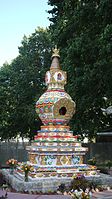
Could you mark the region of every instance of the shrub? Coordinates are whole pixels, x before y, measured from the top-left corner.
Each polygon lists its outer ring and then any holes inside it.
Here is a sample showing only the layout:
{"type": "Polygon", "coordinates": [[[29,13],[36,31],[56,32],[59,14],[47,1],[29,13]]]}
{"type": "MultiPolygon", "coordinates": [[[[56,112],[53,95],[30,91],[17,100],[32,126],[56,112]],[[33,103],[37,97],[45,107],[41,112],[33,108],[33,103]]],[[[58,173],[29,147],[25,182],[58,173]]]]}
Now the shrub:
{"type": "Polygon", "coordinates": [[[96,165],[96,161],[97,162],[95,157],[93,157],[93,158],[88,160],[88,164],[95,165],[96,165]]]}
{"type": "Polygon", "coordinates": [[[106,166],[110,169],[112,166],[112,161],[110,160],[109,159],[106,163],[106,166]]]}
{"type": "Polygon", "coordinates": [[[1,172],[0,174],[0,186],[1,188],[3,184],[6,184],[6,182],[1,172]]]}
{"type": "Polygon", "coordinates": [[[64,192],[66,189],[65,184],[61,184],[58,189],[61,193],[65,193],[64,192]]]}
{"type": "Polygon", "coordinates": [[[78,192],[81,188],[83,191],[87,190],[85,189],[89,187],[89,183],[85,178],[83,175],[75,175],[77,176],[73,176],[73,179],[71,183],[71,190],[78,190],[78,192]]]}

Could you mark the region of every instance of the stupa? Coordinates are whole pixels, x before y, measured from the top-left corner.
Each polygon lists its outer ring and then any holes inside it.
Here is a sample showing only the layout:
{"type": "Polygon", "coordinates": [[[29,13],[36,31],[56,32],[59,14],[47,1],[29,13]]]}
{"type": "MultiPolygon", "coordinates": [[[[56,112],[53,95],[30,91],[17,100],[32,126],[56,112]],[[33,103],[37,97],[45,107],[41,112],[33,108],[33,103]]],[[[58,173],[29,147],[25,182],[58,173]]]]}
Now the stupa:
{"type": "Polygon", "coordinates": [[[59,55],[59,51],[56,47],[53,51],[52,60],[50,70],[46,72],[45,79],[46,84],[47,88],[46,92],[40,97],[36,104],[36,111],[41,120],[42,120],[43,124],[32,142],[32,144],[26,148],[28,152],[29,157],[29,161],[20,164],[15,170],[13,175],[10,174],[10,170],[3,170],[2,172],[5,177],[6,181],[11,185],[14,190],[23,192],[22,191],[46,193],[57,191],[60,185],[64,183],[67,187],[70,185],[73,175],[83,175],[88,178],[94,177],[94,179],[100,175],[95,166],[89,165],[83,163],[83,158],[88,149],[81,146],[81,142],[79,142],[77,138],[70,129],[68,124],[74,113],[76,109],[76,105],[70,96],[64,89],[64,86],[67,82],[67,76],[66,72],[62,70],[59,61],[60,57],[59,55]],[[25,181],[25,174],[22,169],[22,165],[26,164],[31,166],[34,169],[28,173],[28,182],[25,181]]]}
{"type": "Polygon", "coordinates": [[[53,50],[52,61],[50,68],[50,70],[46,72],[45,81],[47,88],[46,92],[40,97],[36,104],[36,112],[41,120],[43,124],[37,134],[34,138],[34,140],[31,145],[27,147],[28,152],[29,156],[29,163],[35,168],[35,172],[31,173],[32,177],[37,177],[42,176],[46,177],[51,176],[58,176],[56,177],[65,176],[71,176],[75,173],[81,173],[86,170],[86,175],[88,171],[91,172],[91,168],[85,164],[83,164],[83,157],[88,149],[81,146],[81,143],[77,140],[77,136],[73,136],[73,132],[70,129],[68,124],[76,110],[76,105],[68,93],[64,89],[64,87],[67,82],[67,73],[61,69],[59,61],[60,58],[59,51],[56,46],[53,50]]]}

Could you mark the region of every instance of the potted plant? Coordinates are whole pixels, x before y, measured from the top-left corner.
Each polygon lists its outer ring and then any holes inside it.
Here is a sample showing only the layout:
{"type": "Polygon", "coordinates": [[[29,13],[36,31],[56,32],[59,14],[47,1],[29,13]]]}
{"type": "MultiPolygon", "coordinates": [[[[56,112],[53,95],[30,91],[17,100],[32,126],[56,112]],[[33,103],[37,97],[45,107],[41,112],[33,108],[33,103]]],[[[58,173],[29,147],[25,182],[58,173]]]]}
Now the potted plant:
{"type": "Polygon", "coordinates": [[[21,168],[24,172],[25,176],[25,181],[28,182],[28,176],[29,172],[34,170],[32,166],[26,163],[22,165],[21,168]]]}
{"type": "Polygon", "coordinates": [[[17,166],[18,165],[18,161],[14,159],[10,159],[6,162],[7,166],[8,164],[10,168],[10,173],[13,174],[14,170],[17,166]]]}

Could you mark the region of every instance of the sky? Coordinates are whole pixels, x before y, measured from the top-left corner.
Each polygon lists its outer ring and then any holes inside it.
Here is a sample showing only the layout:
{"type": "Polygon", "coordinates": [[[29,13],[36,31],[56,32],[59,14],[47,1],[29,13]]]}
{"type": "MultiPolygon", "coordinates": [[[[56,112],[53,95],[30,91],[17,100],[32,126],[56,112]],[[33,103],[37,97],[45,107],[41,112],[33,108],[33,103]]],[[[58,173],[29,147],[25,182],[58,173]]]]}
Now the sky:
{"type": "Polygon", "coordinates": [[[6,62],[10,63],[13,59],[17,57],[19,53],[18,50],[18,46],[21,46],[21,42],[23,38],[24,35],[28,36],[32,34],[38,26],[42,27],[44,28],[49,26],[50,24],[48,17],[50,17],[50,16],[46,11],[51,9],[51,7],[47,5],[47,0],[0,0],[0,66],[1,66],[6,62]]]}

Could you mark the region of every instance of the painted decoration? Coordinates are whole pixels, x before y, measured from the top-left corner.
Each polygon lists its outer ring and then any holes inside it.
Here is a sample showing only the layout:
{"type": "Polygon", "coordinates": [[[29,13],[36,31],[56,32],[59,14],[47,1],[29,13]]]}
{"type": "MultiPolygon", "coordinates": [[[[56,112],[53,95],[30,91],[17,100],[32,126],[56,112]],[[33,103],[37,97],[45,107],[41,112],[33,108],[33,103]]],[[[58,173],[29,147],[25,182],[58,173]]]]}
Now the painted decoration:
{"type": "Polygon", "coordinates": [[[78,156],[72,155],[72,161],[73,165],[81,163],[80,162],[80,156],[78,156]]]}
{"type": "Polygon", "coordinates": [[[45,81],[46,85],[50,83],[50,80],[51,76],[49,71],[47,71],[45,77],[45,81]]]}
{"type": "Polygon", "coordinates": [[[61,157],[60,158],[61,165],[66,166],[64,165],[69,165],[70,163],[69,157],[70,156],[64,155],[61,157]]]}
{"type": "Polygon", "coordinates": [[[42,121],[44,125],[55,124],[59,124],[64,125],[62,124],[66,125],[69,121],[75,112],[75,103],[71,98],[66,92],[58,91],[50,91],[52,92],[47,92],[42,95],[39,99],[36,104],[36,111],[42,121]]]}
{"type": "Polygon", "coordinates": [[[45,159],[44,157],[46,165],[51,166],[55,166],[56,164],[56,157],[52,155],[47,155],[46,157],[45,155],[45,159]]]}

